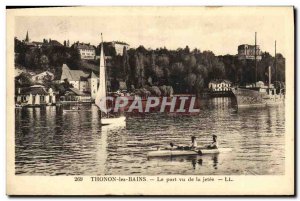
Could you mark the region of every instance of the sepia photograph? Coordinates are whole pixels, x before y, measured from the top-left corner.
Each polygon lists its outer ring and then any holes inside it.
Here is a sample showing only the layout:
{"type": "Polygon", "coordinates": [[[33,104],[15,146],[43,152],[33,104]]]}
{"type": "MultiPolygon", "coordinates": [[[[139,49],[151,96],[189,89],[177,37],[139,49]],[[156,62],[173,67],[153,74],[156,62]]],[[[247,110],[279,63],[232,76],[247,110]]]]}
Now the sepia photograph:
{"type": "MultiPolygon", "coordinates": [[[[225,182],[247,185],[240,177],[269,178],[284,178],[283,188],[287,194],[293,194],[294,132],[294,7],[98,7],[75,7],[71,8],[47,8],[7,9],[8,24],[7,37],[7,81],[9,97],[7,101],[8,120],[8,173],[14,178],[26,179],[27,184],[31,178],[72,178],[78,182],[119,183],[123,180],[139,186],[143,181],[145,186],[150,182],[176,182],[180,186],[177,176],[194,178],[186,181],[213,182],[225,182]]],[[[277,194],[275,189],[268,191],[261,187],[261,192],[241,189],[238,193],[232,190],[232,194],[277,194]]],[[[156,191],[148,193],[146,188],[136,193],[162,195],[182,193],[159,191],[159,184],[156,191]]],[[[12,194],[24,191],[13,191],[13,182],[8,182],[12,194]]],[[[90,192],[90,194],[104,194],[111,190],[90,192]]],[[[198,189],[191,194],[204,193],[198,189]]],[[[35,194],[33,189],[28,189],[29,194],[35,194]]],[[[269,184],[261,183],[262,187],[269,184]]],[[[227,194],[220,190],[220,194],[227,194]]]]}

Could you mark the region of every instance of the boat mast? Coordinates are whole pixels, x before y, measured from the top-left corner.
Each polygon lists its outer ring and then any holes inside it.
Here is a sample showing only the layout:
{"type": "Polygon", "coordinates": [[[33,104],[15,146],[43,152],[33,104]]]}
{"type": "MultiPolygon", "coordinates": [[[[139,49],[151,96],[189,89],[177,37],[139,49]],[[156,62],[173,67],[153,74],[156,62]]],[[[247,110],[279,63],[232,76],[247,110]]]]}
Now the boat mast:
{"type": "MultiPolygon", "coordinates": [[[[106,99],[107,95],[106,90],[106,76],[104,58],[103,43],[102,32],[101,34],[101,38],[100,53],[100,57],[99,74],[99,85],[96,96],[95,100],[95,104],[97,105],[101,111],[102,112],[107,113],[106,111],[102,111],[101,109],[105,108],[105,110],[107,109],[107,105],[106,102],[105,102],[101,104],[101,100],[104,99],[106,99]],[[102,106],[103,108],[101,108],[102,106]]],[[[103,116],[102,113],[101,116],[103,116]]]]}
{"type": "Polygon", "coordinates": [[[276,53],[277,55],[276,50],[276,39],[275,42],[275,59],[274,63],[275,67],[275,83],[277,80],[277,62],[276,53]]]}
{"type": "Polygon", "coordinates": [[[255,61],[255,84],[256,86],[257,78],[257,40],[256,36],[257,38],[257,34],[255,31],[255,55],[254,53],[255,61]]]}
{"type": "MultiPolygon", "coordinates": [[[[104,70],[105,74],[104,78],[105,82],[104,80],[105,90],[106,88],[105,93],[106,97],[108,97],[107,84],[108,73],[106,68],[106,64],[104,50],[103,36],[101,32],[101,47],[102,45],[101,49],[102,48],[100,52],[100,54],[103,54],[100,57],[100,59],[103,59],[104,65],[104,70]]],[[[107,115],[107,119],[109,117],[109,113],[107,111],[106,117],[107,115]]],[[[107,107],[107,102],[106,105],[107,107]]]]}

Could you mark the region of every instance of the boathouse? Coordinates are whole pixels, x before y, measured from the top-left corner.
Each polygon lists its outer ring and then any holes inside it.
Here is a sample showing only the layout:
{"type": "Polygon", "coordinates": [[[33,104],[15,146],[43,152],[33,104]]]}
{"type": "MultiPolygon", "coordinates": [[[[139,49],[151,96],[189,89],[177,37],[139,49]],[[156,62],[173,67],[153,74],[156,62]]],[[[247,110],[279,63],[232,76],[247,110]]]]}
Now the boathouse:
{"type": "Polygon", "coordinates": [[[56,103],[56,99],[55,94],[52,89],[53,88],[49,88],[48,90],[42,85],[34,85],[29,87],[23,88],[18,88],[16,92],[16,104],[22,105],[25,106],[35,106],[52,105],[56,103]]]}
{"type": "Polygon", "coordinates": [[[227,91],[231,91],[231,82],[227,80],[214,80],[209,83],[209,87],[210,91],[214,92],[221,91],[219,92],[223,91],[223,92],[227,91]]]}
{"type": "Polygon", "coordinates": [[[231,96],[232,94],[231,88],[232,84],[230,81],[226,80],[219,79],[217,80],[212,80],[211,83],[210,81],[208,86],[209,90],[209,94],[212,96],[216,97],[231,96]]]}

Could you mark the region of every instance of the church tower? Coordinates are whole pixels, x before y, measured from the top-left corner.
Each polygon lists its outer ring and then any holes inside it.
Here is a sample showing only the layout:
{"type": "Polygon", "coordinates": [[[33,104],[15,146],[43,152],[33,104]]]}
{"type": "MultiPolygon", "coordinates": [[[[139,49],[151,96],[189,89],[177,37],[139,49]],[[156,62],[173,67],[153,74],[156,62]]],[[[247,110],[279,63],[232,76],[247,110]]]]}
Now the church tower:
{"type": "Polygon", "coordinates": [[[27,30],[26,39],[25,37],[25,42],[29,42],[29,37],[28,32],[27,30]]]}

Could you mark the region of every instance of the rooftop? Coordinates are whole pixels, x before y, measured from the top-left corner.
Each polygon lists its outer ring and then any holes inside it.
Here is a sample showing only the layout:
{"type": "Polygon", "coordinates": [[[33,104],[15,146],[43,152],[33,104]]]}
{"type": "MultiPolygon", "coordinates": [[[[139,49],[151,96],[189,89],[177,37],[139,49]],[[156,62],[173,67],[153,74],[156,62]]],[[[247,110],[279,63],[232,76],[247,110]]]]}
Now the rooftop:
{"type": "Polygon", "coordinates": [[[88,71],[78,70],[70,70],[68,66],[65,64],[63,64],[62,69],[62,74],[60,80],[62,80],[62,81],[66,79],[69,81],[86,81],[90,78],[98,78],[97,73],[93,72],[95,71],[86,72],[88,71]]]}
{"type": "Polygon", "coordinates": [[[62,68],[62,72],[61,79],[59,80],[63,80],[67,79],[69,81],[79,81],[85,79],[87,79],[90,75],[90,73],[85,72],[81,70],[70,70],[68,66],[65,64],[63,64],[62,68]]]}
{"type": "Polygon", "coordinates": [[[125,42],[119,41],[112,41],[112,43],[123,45],[128,45],[128,46],[130,45],[125,42]]]}
{"type": "Polygon", "coordinates": [[[82,43],[76,42],[78,43],[76,43],[71,46],[78,49],[82,49],[95,50],[95,47],[93,45],[82,43]]]}
{"type": "MultiPolygon", "coordinates": [[[[240,49],[244,49],[246,47],[251,48],[255,48],[255,45],[243,44],[241,45],[238,46],[239,51],[240,49]]],[[[257,45],[256,46],[259,50],[259,45],[257,45]]]]}
{"type": "Polygon", "coordinates": [[[28,95],[30,94],[35,95],[39,94],[37,95],[48,95],[48,93],[45,88],[44,86],[40,85],[35,85],[30,87],[24,88],[22,88],[20,92],[21,95],[28,95]]]}
{"type": "Polygon", "coordinates": [[[61,43],[56,40],[51,40],[47,43],[43,43],[44,46],[63,46],[61,43]]]}
{"type": "Polygon", "coordinates": [[[218,84],[221,83],[231,84],[232,83],[228,80],[221,79],[217,79],[215,80],[211,80],[210,83],[218,84]]]}
{"type": "Polygon", "coordinates": [[[85,94],[76,88],[69,88],[69,91],[75,94],[75,95],[82,96],[87,95],[85,94]]]}

